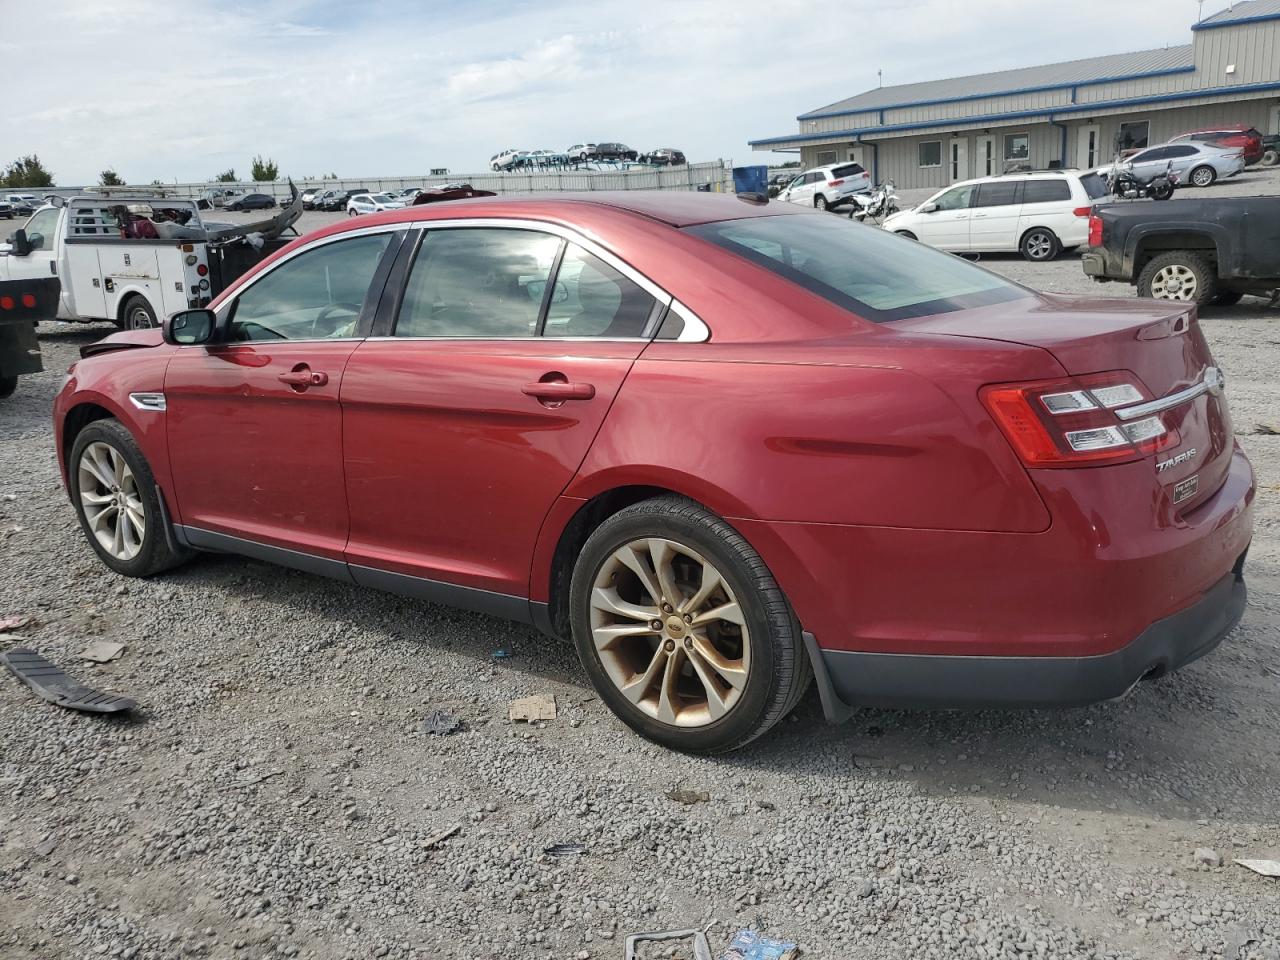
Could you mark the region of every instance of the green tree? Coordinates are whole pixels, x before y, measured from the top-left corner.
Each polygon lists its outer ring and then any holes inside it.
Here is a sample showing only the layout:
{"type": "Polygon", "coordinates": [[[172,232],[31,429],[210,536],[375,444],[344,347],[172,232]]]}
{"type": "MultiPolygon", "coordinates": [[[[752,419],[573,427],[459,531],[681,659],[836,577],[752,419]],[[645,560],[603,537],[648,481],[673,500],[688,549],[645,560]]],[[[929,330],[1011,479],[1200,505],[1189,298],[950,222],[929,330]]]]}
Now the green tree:
{"type": "Polygon", "coordinates": [[[215,182],[237,182],[237,177],[234,168],[228,168],[228,169],[218,174],[215,178],[215,182]]]}
{"type": "Polygon", "coordinates": [[[114,169],[109,168],[101,172],[100,177],[100,185],[109,187],[124,186],[125,182],[114,169]]]}
{"type": "Polygon", "coordinates": [[[338,180],[338,176],[336,172],[332,172],[322,179],[334,180],[338,180]]]}
{"type": "Polygon", "coordinates": [[[45,168],[36,155],[31,155],[20,158],[9,165],[0,177],[0,185],[11,188],[32,187],[46,187],[53,186],[54,180],[52,173],[45,168]]]}
{"type": "Polygon", "coordinates": [[[272,159],[265,159],[260,155],[253,157],[251,168],[252,177],[255,182],[275,181],[278,177],[278,166],[272,159]]]}

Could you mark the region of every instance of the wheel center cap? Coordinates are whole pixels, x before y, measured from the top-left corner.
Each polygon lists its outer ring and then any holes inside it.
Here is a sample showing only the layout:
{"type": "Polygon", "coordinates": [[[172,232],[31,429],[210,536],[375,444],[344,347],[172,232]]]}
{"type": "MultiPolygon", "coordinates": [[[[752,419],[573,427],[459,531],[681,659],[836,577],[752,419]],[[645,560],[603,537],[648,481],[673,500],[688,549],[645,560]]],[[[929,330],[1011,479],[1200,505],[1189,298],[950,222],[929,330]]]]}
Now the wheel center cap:
{"type": "Polygon", "coordinates": [[[668,633],[674,636],[681,636],[685,631],[686,626],[682,618],[677,616],[672,616],[667,619],[666,625],[668,633]]]}

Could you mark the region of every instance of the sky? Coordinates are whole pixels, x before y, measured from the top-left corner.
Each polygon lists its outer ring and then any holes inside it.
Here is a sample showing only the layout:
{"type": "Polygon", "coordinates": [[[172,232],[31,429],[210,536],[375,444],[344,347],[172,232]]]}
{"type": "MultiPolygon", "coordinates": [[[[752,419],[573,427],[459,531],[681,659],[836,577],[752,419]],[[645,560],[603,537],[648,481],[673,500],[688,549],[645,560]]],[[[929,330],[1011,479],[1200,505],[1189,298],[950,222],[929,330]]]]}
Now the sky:
{"type": "MultiPolygon", "coordinates": [[[[621,141],[640,151],[676,146],[693,161],[724,159],[740,164],[789,160],[787,155],[751,152],[747,140],[797,132],[796,115],[876,86],[881,69],[885,86],[1190,42],[1196,0],[1127,0],[1118,30],[1114,0],[1074,0],[1069,5],[1022,0],[871,2],[864,0],[471,0],[467,2],[268,0],[247,4],[170,0],[0,0],[0,165],[35,152],[63,186],[88,185],[109,167],[132,183],[204,180],[231,166],[247,180],[251,156],[259,153],[278,162],[282,176],[412,177],[443,166],[458,174],[483,171],[491,155],[507,147],[563,149],[579,141],[621,141]]],[[[1205,0],[1205,16],[1227,3],[1205,0]]]]}

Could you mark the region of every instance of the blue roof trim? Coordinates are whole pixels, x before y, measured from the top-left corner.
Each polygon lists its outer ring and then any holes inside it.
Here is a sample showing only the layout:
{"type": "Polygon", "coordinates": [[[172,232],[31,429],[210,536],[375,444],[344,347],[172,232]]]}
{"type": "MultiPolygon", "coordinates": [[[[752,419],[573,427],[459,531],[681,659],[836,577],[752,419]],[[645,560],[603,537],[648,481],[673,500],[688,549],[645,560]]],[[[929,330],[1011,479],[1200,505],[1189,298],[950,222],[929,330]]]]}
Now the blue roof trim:
{"type": "Polygon", "coordinates": [[[1070,113],[1090,113],[1099,110],[1132,105],[1136,106],[1226,95],[1235,93],[1280,90],[1280,81],[1230,86],[1089,103],[1054,106],[1040,109],[879,126],[837,131],[825,131],[748,141],[751,147],[807,141],[855,138],[873,133],[890,133],[910,130],[980,124],[1042,116],[1047,117],[1070,113]]]}
{"type": "Polygon", "coordinates": [[[1238,25],[1280,20],[1280,13],[1275,13],[1235,19],[1202,21],[1191,26],[1192,31],[1198,31],[1238,25]]]}
{"type": "Polygon", "coordinates": [[[802,121],[912,107],[936,105],[1059,90],[1193,72],[1197,68],[1192,64],[1184,66],[1101,78],[1076,81],[936,99],[912,101],[854,109],[846,109],[835,111],[812,112],[800,115],[795,119],[802,121]]]}

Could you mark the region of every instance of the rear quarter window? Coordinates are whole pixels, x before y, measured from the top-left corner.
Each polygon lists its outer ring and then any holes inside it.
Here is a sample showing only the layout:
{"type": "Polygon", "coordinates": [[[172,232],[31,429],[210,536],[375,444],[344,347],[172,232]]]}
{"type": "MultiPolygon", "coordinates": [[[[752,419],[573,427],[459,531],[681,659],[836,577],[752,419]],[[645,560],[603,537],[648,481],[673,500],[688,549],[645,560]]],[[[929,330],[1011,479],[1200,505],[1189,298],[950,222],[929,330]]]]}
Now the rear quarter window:
{"type": "Polygon", "coordinates": [[[1057,179],[1053,180],[1030,180],[1025,183],[1023,200],[1024,204],[1065,201],[1069,201],[1071,197],[1069,184],[1064,180],[1057,179]]]}
{"type": "Polygon", "coordinates": [[[1094,200],[1101,199],[1107,196],[1107,189],[1105,181],[1102,176],[1096,173],[1088,173],[1080,177],[1080,182],[1089,198],[1094,200]]]}

